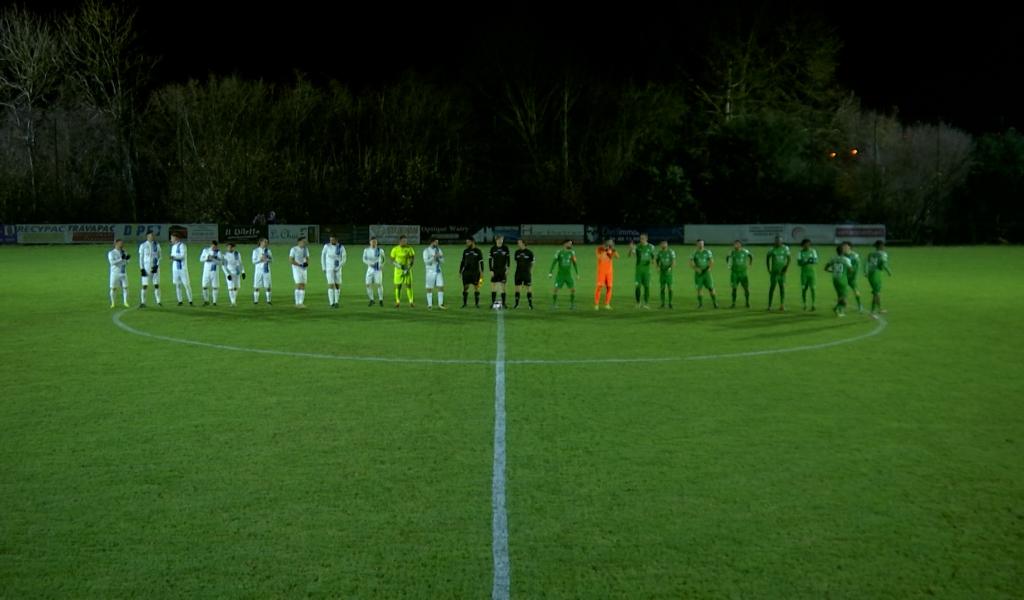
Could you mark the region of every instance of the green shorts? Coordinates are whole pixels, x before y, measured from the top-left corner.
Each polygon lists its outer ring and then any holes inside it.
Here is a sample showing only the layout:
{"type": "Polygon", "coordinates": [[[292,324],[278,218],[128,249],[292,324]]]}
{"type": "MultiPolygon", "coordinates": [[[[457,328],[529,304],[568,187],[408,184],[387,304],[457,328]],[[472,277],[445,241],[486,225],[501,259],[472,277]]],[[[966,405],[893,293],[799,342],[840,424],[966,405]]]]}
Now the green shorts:
{"type": "Polygon", "coordinates": [[[730,277],[731,287],[741,286],[745,288],[749,288],[749,278],[746,272],[737,273],[739,272],[731,272],[730,277]]]}
{"type": "Polygon", "coordinates": [[[651,273],[649,269],[637,269],[635,276],[635,284],[649,287],[651,282],[651,273]]]}
{"type": "Polygon", "coordinates": [[[770,272],[769,280],[771,284],[777,284],[781,285],[785,283],[786,272],[770,272]]]}
{"type": "Polygon", "coordinates": [[[849,292],[849,288],[846,280],[833,278],[833,282],[836,293],[839,300],[844,300],[847,296],[849,292]]]}
{"type": "Polygon", "coordinates": [[[659,271],[659,285],[666,285],[670,286],[673,285],[673,272],[670,270],[666,271],[659,271]]]}
{"type": "Polygon", "coordinates": [[[801,272],[801,276],[800,279],[802,287],[813,286],[816,284],[816,275],[814,271],[807,271],[801,272]]]}
{"type": "Polygon", "coordinates": [[[560,273],[555,275],[555,281],[554,285],[555,289],[560,289],[564,287],[566,288],[573,289],[575,288],[574,280],[571,274],[562,274],[560,273]]]}
{"type": "Polygon", "coordinates": [[[700,273],[695,272],[694,281],[695,288],[698,290],[705,288],[714,291],[714,286],[712,276],[709,270],[708,272],[700,273]]]}
{"type": "Polygon", "coordinates": [[[848,275],[847,280],[848,286],[851,291],[857,291],[857,283],[858,277],[855,273],[851,275],[848,275]]]}
{"type": "Polygon", "coordinates": [[[873,294],[880,294],[882,289],[882,271],[876,271],[868,274],[867,278],[873,294]]]}

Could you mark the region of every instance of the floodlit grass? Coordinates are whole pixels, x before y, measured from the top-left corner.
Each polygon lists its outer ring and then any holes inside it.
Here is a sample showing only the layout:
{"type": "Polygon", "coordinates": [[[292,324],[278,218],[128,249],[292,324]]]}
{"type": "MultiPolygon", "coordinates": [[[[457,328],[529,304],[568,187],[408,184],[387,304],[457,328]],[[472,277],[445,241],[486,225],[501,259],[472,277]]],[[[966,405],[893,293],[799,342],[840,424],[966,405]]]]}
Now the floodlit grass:
{"type": "MultiPolygon", "coordinates": [[[[697,309],[681,246],[674,311],[633,309],[633,267],[625,257],[616,266],[615,311],[593,311],[593,249],[578,247],[582,273],[576,311],[552,310],[548,273],[553,247],[537,251],[536,309],[505,312],[507,375],[507,479],[512,596],[521,598],[680,597],[1014,597],[1024,588],[1024,392],[1021,299],[1024,295],[1024,251],[1018,248],[893,248],[893,278],[884,280],[888,325],[855,313],[840,321],[829,312],[834,299],[827,274],[819,273],[817,314],[801,312],[797,273],[790,273],[786,314],[767,313],[763,248],[755,248],[753,309],[697,309]],[[714,356],[793,348],[799,351],[749,356],[714,356]],[[552,362],[623,358],[641,362],[552,362]]],[[[305,312],[293,308],[286,247],[275,247],[275,306],[253,306],[249,278],[236,308],[228,307],[223,283],[219,307],[175,307],[169,273],[163,273],[164,308],[109,310],[105,248],[97,247],[1,247],[3,339],[0,343],[0,595],[7,597],[487,597],[491,592],[491,490],[496,324],[486,289],[482,309],[459,310],[458,247],[446,247],[449,312],[425,311],[422,267],[415,267],[416,308],[395,310],[388,272],[384,308],[366,306],[359,247],[349,247],[341,310],[328,309],[324,280],[313,266],[305,312]]],[[[729,304],[724,248],[715,248],[722,305],[729,304]]],[[[193,287],[199,305],[198,246],[190,246],[193,287]]],[[[132,307],[138,305],[138,270],[129,269],[132,307]]]]}

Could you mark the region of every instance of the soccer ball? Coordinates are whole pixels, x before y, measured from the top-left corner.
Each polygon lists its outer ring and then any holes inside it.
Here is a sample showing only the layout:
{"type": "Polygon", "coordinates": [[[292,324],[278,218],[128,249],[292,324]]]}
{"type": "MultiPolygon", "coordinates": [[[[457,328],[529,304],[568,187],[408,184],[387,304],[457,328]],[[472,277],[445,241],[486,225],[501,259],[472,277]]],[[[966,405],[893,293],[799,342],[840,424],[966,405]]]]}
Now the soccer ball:
{"type": "Polygon", "coordinates": [[[499,301],[495,301],[492,305],[492,310],[499,310],[503,307],[499,301]]]}

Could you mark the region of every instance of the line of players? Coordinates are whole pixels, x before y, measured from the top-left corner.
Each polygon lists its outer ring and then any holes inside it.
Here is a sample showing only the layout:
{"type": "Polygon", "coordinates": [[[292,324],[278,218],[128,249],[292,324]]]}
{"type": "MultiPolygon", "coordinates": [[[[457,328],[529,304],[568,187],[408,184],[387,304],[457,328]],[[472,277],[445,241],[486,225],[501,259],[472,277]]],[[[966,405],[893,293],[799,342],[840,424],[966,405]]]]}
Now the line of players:
{"type": "MultiPolygon", "coordinates": [[[[401,306],[401,291],[405,289],[409,308],[415,306],[412,274],[416,253],[404,235],[386,257],[374,237],[363,251],[362,261],[366,266],[365,284],[370,306],[384,305],[383,267],[392,265],[396,309],[401,306]]],[[[497,236],[488,256],[492,307],[506,309],[508,273],[514,261],[515,308],[519,307],[525,289],[528,308],[534,309],[532,279],[535,256],[524,240],[518,240],[514,254],[501,236],[497,236]]],[[[658,270],[661,308],[673,308],[673,272],[677,264],[676,254],[664,240],[655,248],[642,233],[639,244],[630,242],[629,257],[636,257],[635,296],[636,308],[649,309],[652,268],[658,270]]],[[[225,276],[231,306],[236,306],[241,281],[246,278],[245,266],[234,242],[223,252],[215,240],[201,252],[203,305],[217,305],[219,290],[219,270],[225,276]]],[[[833,309],[838,316],[845,316],[846,298],[852,290],[859,310],[863,310],[857,282],[861,258],[846,241],[836,246],[837,255],[828,261],[824,269],[832,274],[838,301],[833,309]]],[[[576,281],[580,276],[573,242],[567,239],[556,253],[547,275],[554,278],[551,307],[557,308],[559,290],[568,289],[570,310],[575,308],[576,281]]],[[[459,268],[462,285],[462,308],[468,307],[471,290],[475,307],[479,308],[484,269],[484,254],[471,237],[466,242],[459,268]]],[[[423,251],[428,309],[436,307],[445,311],[444,254],[435,237],[423,251]]],[[[765,259],[770,279],[768,310],[772,311],[775,291],[779,291],[779,311],[785,311],[785,279],[792,260],[790,249],[777,236],[765,259]]],[[[162,307],[159,285],[159,271],[162,249],[151,232],[139,248],[141,284],[140,308],[144,308],[149,285],[153,285],[155,302],[162,307]]],[[[348,260],[345,248],[333,235],[321,251],[321,267],[328,284],[328,303],[333,308],[339,307],[342,268],[348,260]]],[[[611,310],[614,261],[620,257],[611,239],[596,249],[597,264],[594,309],[604,308],[611,310]]],[[[693,272],[698,308],[703,308],[703,291],[708,290],[714,308],[719,306],[711,272],[715,262],[711,250],[699,239],[688,263],[693,272]]],[[[726,260],[729,267],[733,309],[736,305],[738,288],[743,289],[746,308],[750,307],[748,268],[753,264],[753,255],[738,239],[726,260]]],[[[185,242],[172,234],[170,253],[173,281],[178,305],[193,304],[185,242]]],[[[816,270],[819,258],[809,239],[804,239],[798,256],[804,310],[816,311],[816,270]]],[[[260,290],[264,291],[267,304],[272,304],[271,266],[273,255],[267,239],[261,239],[250,257],[254,269],[253,302],[258,305],[260,290]]],[[[892,275],[884,242],[877,241],[863,268],[872,290],[872,313],[884,312],[881,307],[881,273],[892,275]]],[[[294,299],[296,307],[304,308],[310,254],[305,238],[299,238],[288,256],[295,284],[294,299]]],[[[127,264],[131,257],[124,250],[122,240],[117,240],[109,253],[111,309],[115,307],[115,293],[120,287],[124,306],[128,306],[127,264]]]]}

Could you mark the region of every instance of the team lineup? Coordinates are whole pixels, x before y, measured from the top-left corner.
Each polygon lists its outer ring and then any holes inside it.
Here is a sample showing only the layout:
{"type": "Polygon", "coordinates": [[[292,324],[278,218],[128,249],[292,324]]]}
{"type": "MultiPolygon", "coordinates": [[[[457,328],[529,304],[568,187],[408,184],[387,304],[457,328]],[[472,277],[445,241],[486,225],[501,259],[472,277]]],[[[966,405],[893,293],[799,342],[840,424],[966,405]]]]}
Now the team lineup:
{"type": "MultiPolygon", "coordinates": [[[[485,255],[472,238],[466,239],[459,267],[463,308],[479,307],[485,272],[489,274],[492,309],[519,308],[525,295],[526,307],[534,310],[533,271],[536,257],[525,240],[519,239],[513,251],[499,234],[490,250],[485,269],[485,255]],[[513,265],[514,304],[509,308],[507,284],[513,265]]],[[[892,275],[884,242],[877,241],[864,263],[848,241],[836,245],[836,255],[826,262],[823,269],[831,274],[836,297],[833,313],[845,317],[848,297],[852,293],[859,312],[864,310],[857,282],[862,270],[872,293],[871,315],[885,312],[881,306],[882,273],[892,275]]],[[[415,307],[413,272],[417,253],[404,236],[386,255],[375,237],[363,251],[361,260],[366,267],[365,286],[369,306],[384,306],[383,269],[392,267],[395,307],[401,308],[403,292],[409,309],[415,307]]],[[[653,246],[642,233],[638,243],[630,242],[628,256],[635,259],[635,308],[649,310],[653,275],[657,272],[661,309],[674,309],[674,274],[678,256],[665,240],[653,246]]],[[[235,242],[228,243],[223,251],[215,240],[200,251],[202,306],[218,305],[221,272],[226,283],[230,306],[237,306],[242,281],[247,279],[245,264],[235,242]]],[[[551,308],[558,308],[560,290],[567,290],[569,310],[575,310],[579,266],[573,240],[565,240],[552,260],[547,276],[553,279],[551,308]]],[[[422,252],[427,310],[447,310],[443,269],[445,254],[435,237],[422,252]]],[[[156,305],[163,306],[159,281],[163,248],[151,232],[138,248],[141,283],[139,308],[145,308],[150,285],[156,305]]],[[[778,236],[767,252],[765,265],[769,276],[768,311],[772,311],[777,290],[779,312],[785,312],[786,276],[792,261],[791,249],[778,236]]],[[[703,308],[705,290],[716,310],[720,305],[712,275],[716,259],[703,240],[698,240],[687,264],[693,272],[697,308],[703,308]]],[[[347,263],[347,251],[333,235],[322,248],[320,266],[326,280],[328,305],[334,309],[340,308],[342,268],[347,263]]],[[[597,269],[593,308],[611,310],[615,261],[621,258],[611,238],[596,248],[597,269]]],[[[749,270],[754,262],[754,254],[737,239],[725,261],[730,271],[731,307],[736,309],[739,289],[743,292],[744,307],[750,308],[749,270]]],[[[171,235],[169,256],[177,306],[194,305],[187,259],[187,243],[176,235],[171,235]]],[[[262,238],[251,253],[253,304],[259,304],[261,290],[268,305],[272,305],[271,265],[274,258],[267,238],[262,238]]],[[[797,254],[803,311],[816,311],[816,272],[820,257],[810,240],[804,239],[797,254]]],[[[107,255],[110,268],[109,296],[111,309],[116,307],[116,293],[120,289],[123,307],[129,307],[127,266],[131,258],[119,238],[107,255]]],[[[310,257],[307,239],[301,236],[287,256],[294,284],[294,306],[304,309],[310,257]]]]}

